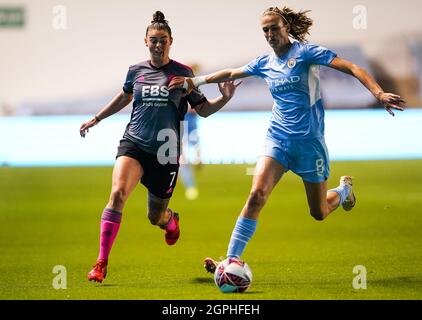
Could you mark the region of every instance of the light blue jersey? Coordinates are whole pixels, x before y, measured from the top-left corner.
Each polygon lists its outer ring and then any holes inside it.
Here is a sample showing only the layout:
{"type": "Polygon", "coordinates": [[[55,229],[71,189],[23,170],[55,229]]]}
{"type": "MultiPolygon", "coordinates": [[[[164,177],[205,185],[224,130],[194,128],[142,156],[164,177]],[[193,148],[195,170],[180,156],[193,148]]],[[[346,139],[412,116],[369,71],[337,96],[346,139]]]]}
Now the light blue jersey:
{"type": "Polygon", "coordinates": [[[265,80],[274,100],[271,123],[267,134],[276,139],[299,139],[320,138],[324,137],[324,111],[321,99],[319,85],[319,65],[329,65],[337,55],[333,52],[323,47],[311,44],[305,44],[295,41],[287,53],[281,57],[277,57],[274,53],[260,56],[244,67],[244,72],[249,75],[257,76],[265,80]]]}

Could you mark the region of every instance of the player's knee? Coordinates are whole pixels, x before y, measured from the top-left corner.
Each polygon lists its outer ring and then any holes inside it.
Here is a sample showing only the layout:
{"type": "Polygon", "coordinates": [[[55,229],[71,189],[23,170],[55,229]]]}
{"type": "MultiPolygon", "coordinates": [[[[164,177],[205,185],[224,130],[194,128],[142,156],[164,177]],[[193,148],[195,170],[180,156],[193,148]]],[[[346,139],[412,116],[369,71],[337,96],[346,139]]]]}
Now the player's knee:
{"type": "Polygon", "coordinates": [[[119,208],[123,206],[125,202],[127,196],[125,190],[121,188],[113,190],[112,191],[110,197],[110,201],[112,205],[113,208],[119,208]]]}
{"type": "Polygon", "coordinates": [[[154,210],[149,210],[147,215],[149,220],[152,225],[158,225],[158,224],[161,219],[161,213],[154,210]]]}
{"type": "Polygon", "coordinates": [[[266,201],[267,196],[266,195],[263,189],[256,189],[252,190],[249,196],[248,202],[248,206],[253,209],[259,209],[263,207],[266,201]]]}
{"type": "Polygon", "coordinates": [[[326,215],[326,213],[321,209],[311,209],[310,212],[311,216],[316,220],[319,221],[323,221],[325,219],[326,215]]]}

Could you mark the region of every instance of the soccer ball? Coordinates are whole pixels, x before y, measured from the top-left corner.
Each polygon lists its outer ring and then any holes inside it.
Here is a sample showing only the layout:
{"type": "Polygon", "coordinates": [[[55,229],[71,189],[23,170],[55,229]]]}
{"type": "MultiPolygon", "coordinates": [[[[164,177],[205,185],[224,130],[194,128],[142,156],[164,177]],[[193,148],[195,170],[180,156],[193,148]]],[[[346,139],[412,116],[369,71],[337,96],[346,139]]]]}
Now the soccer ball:
{"type": "Polygon", "coordinates": [[[214,274],[214,280],[218,288],[224,293],[239,292],[243,292],[249,288],[251,284],[252,280],[252,272],[248,264],[235,258],[226,258],[225,260],[221,261],[218,265],[214,274]]]}

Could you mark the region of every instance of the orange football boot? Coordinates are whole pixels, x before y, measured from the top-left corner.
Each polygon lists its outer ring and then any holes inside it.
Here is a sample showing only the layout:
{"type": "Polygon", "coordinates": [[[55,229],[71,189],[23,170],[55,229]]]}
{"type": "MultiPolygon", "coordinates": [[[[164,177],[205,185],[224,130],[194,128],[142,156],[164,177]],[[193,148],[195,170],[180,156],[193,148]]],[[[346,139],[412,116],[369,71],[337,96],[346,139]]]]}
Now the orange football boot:
{"type": "Polygon", "coordinates": [[[87,276],[89,281],[93,281],[101,283],[106,278],[107,270],[107,264],[108,264],[107,260],[101,259],[97,261],[95,265],[94,265],[92,269],[88,274],[88,276],[87,276]]]}

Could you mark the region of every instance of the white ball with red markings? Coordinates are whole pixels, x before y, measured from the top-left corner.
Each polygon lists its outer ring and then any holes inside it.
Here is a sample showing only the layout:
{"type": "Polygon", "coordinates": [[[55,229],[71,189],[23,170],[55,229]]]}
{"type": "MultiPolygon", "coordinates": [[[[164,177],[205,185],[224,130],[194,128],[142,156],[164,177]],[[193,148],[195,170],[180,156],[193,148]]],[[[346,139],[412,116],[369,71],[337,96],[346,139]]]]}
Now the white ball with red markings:
{"type": "Polygon", "coordinates": [[[243,292],[247,290],[250,286],[252,281],[252,272],[250,268],[247,263],[235,258],[226,258],[225,260],[221,261],[218,265],[214,274],[214,280],[217,286],[221,291],[225,293],[238,292],[243,292]]]}

